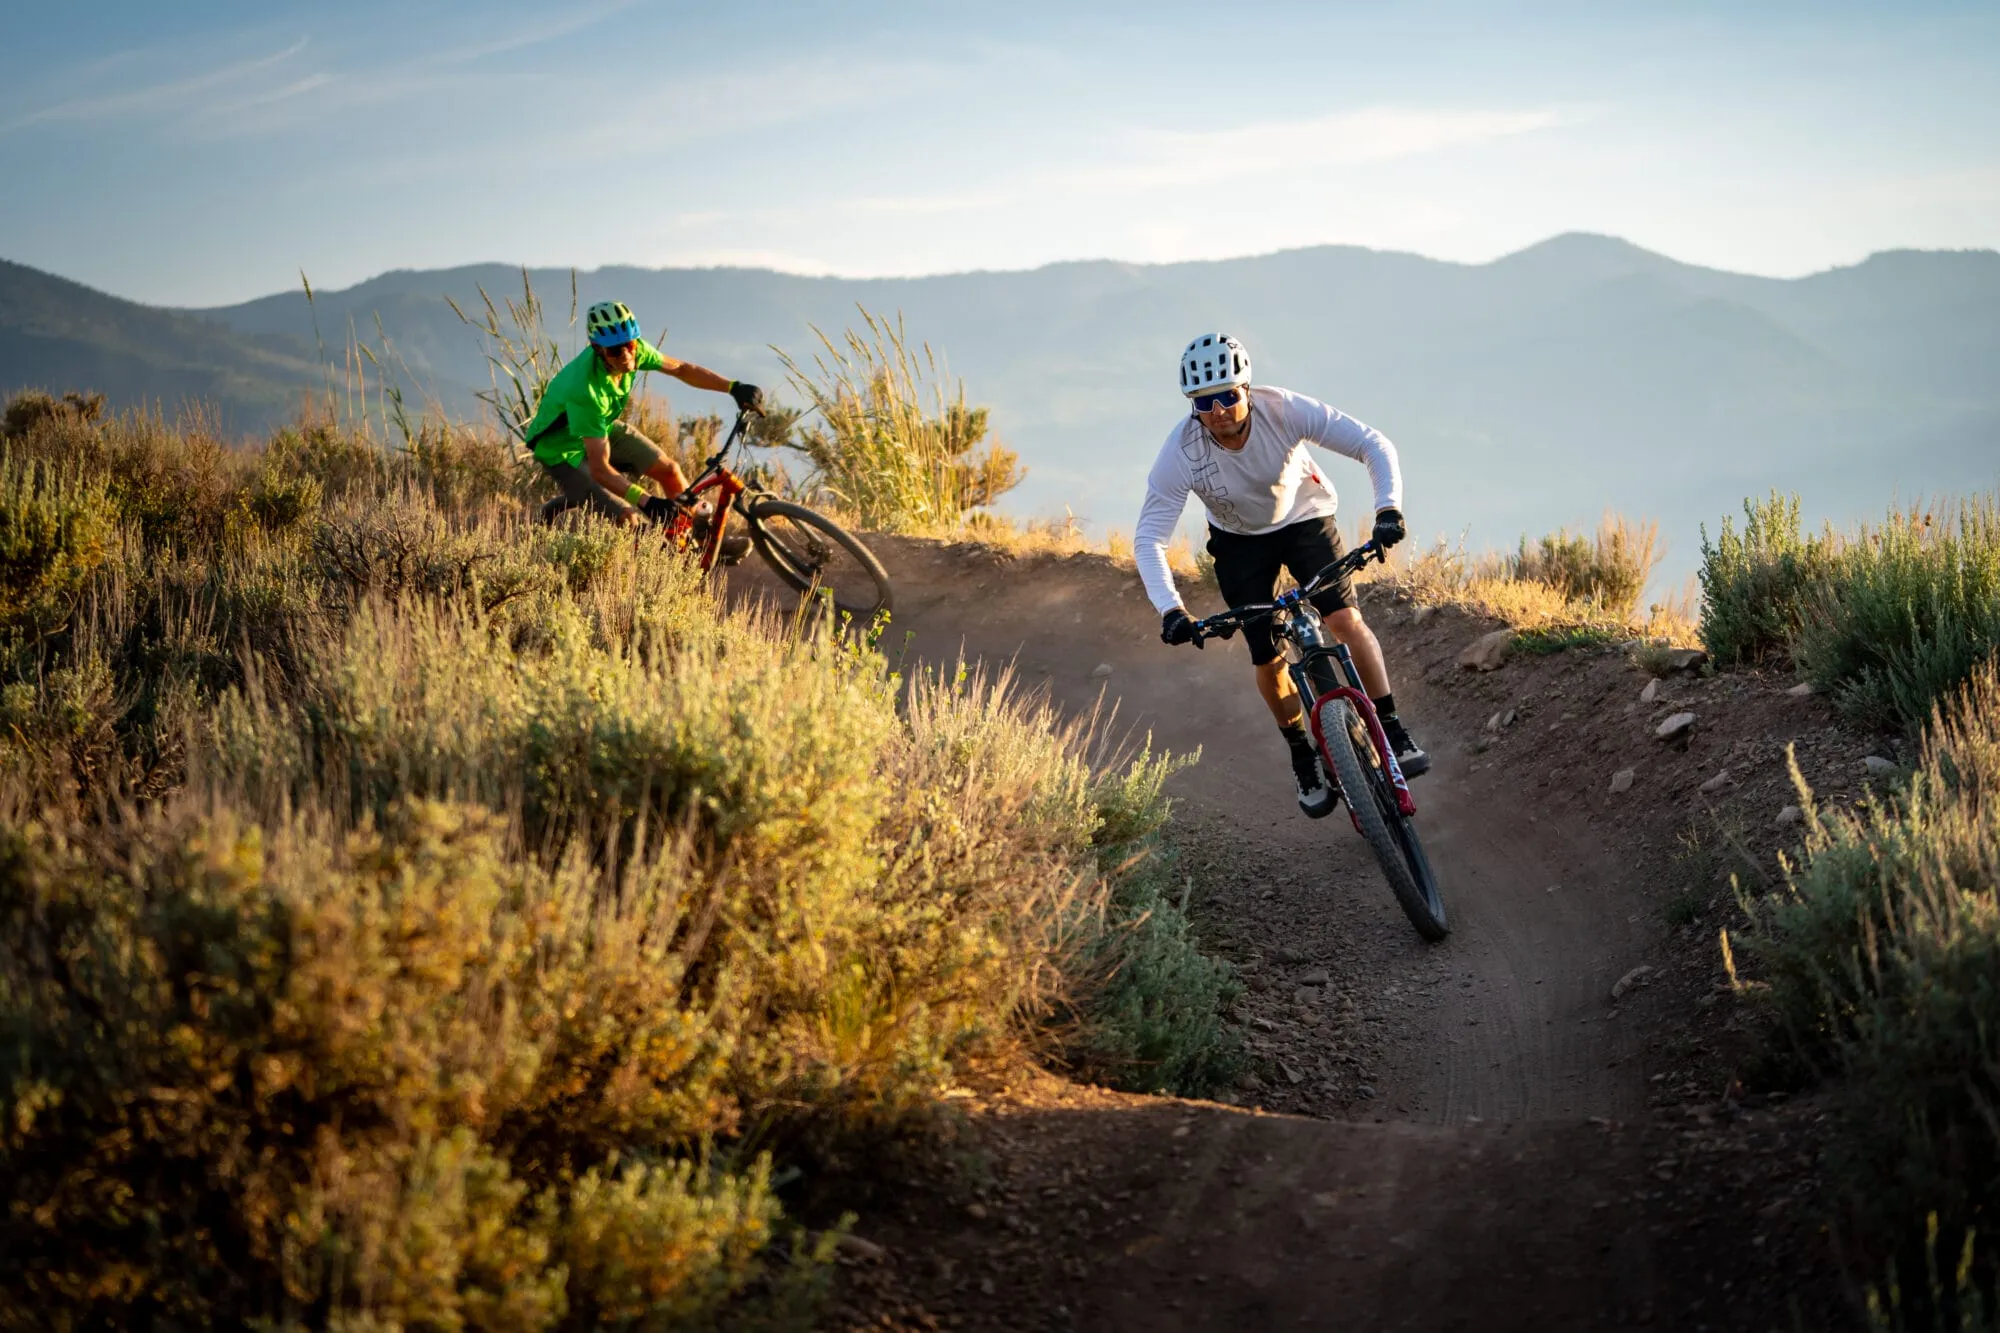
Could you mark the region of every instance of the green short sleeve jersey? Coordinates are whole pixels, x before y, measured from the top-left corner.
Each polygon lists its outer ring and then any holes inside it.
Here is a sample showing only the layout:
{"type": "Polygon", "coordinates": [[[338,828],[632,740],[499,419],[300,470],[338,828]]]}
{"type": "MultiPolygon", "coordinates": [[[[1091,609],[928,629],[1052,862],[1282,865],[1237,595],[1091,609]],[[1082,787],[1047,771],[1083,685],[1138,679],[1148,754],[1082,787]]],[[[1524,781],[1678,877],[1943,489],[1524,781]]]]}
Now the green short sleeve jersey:
{"type": "Polygon", "coordinates": [[[611,427],[627,410],[637,372],[663,370],[666,362],[657,349],[641,338],[638,342],[634,373],[614,376],[606,370],[594,347],[589,347],[562,367],[547,385],[525,434],[538,461],[547,464],[565,463],[582,466],[585,439],[607,436],[611,427]]]}

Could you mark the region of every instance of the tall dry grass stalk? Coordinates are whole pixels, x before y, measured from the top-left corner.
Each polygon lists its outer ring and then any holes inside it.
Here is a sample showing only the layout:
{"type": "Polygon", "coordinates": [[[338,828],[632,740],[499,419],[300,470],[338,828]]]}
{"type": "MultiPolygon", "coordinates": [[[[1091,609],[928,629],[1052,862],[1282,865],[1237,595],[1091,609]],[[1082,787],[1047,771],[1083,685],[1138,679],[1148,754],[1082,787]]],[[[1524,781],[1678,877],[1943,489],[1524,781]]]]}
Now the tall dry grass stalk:
{"type": "Polygon", "coordinates": [[[928,343],[912,348],[900,316],[893,325],[862,308],[863,329],[847,329],[838,340],[815,328],[821,347],[808,371],[788,354],[780,353],[791,380],[820,420],[801,429],[790,444],[809,459],[812,471],[807,480],[862,526],[871,530],[919,532],[955,528],[966,513],[991,504],[1018,483],[1023,473],[1016,453],[987,438],[988,411],[967,405],[962,382],[948,389],[944,372],[928,343]]]}
{"type": "MultiPolygon", "coordinates": [[[[543,305],[524,266],[521,272],[522,292],[519,298],[508,296],[498,302],[480,285],[481,310],[471,317],[449,295],[446,299],[456,316],[483,340],[491,385],[476,396],[490,408],[500,428],[518,440],[533,417],[545,388],[570,355],[548,332],[543,305]]],[[[566,328],[575,331],[578,301],[575,270],[570,271],[570,306],[566,328]]]]}

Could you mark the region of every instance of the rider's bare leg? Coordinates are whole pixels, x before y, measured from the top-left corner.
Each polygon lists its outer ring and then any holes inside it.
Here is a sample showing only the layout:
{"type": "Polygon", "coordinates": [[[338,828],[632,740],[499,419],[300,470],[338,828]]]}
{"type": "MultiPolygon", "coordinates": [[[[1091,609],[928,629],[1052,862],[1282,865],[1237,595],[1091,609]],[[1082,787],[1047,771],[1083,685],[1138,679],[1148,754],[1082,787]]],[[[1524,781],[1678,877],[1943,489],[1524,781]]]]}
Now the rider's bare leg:
{"type": "Polygon", "coordinates": [[[1347,607],[1334,611],[1325,617],[1326,626],[1350,652],[1365,690],[1371,699],[1379,699],[1391,693],[1384,659],[1379,643],[1357,608],[1347,607]]]}
{"type": "Polygon", "coordinates": [[[1302,704],[1286,667],[1285,660],[1281,657],[1255,667],[1258,689],[1280,728],[1290,728],[1299,722],[1303,712],[1302,704]]]}
{"type": "Polygon", "coordinates": [[[663,458],[647,468],[645,475],[656,481],[661,487],[664,495],[671,497],[679,494],[686,489],[687,481],[684,472],[675,460],[663,458]]]}

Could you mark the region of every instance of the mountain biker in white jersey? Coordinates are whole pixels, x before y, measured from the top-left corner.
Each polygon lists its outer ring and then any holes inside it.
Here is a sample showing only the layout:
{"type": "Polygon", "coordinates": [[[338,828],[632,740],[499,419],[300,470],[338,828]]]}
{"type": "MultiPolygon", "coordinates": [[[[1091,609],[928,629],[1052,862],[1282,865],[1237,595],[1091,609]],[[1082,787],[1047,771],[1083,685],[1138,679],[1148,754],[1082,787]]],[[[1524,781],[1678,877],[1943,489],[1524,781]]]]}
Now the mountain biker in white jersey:
{"type": "MultiPolygon", "coordinates": [[[[1406,536],[1397,453],[1392,443],[1379,432],[1320,402],[1281,388],[1251,384],[1251,362],[1241,342],[1219,332],[1194,338],[1181,357],[1180,386],[1193,411],[1170,431],[1149,476],[1135,537],[1136,561],[1149,597],[1162,615],[1162,640],[1175,645],[1192,641],[1194,625],[1173,584],[1165,549],[1191,490],[1208,511],[1210,551],[1220,592],[1231,607],[1271,601],[1281,565],[1301,584],[1339,558],[1343,548],[1335,517],[1337,497],[1305,447],[1309,441],[1368,466],[1376,515],[1371,538],[1386,550],[1406,536]]],[[[1307,732],[1303,708],[1267,622],[1243,627],[1260,691],[1289,748],[1302,811],[1316,819],[1331,813],[1339,801],[1307,732]]],[[[1351,580],[1344,577],[1311,598],[1329,630],[1349,651],[1407,778],[1427,772],[1431,762],[1398,716],[1380,646],[1355,605],[1351,580]]]]}

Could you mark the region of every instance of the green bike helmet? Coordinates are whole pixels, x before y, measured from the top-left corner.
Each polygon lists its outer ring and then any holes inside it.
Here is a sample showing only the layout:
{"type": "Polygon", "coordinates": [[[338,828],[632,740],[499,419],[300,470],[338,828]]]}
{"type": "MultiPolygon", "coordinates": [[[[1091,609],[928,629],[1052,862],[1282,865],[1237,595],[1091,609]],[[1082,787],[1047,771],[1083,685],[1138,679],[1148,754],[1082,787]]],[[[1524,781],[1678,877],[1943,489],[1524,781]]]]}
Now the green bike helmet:
{"type": "Polygon", "coordinates": [[[617,301],[606,301],[594,304],[587,310],[586,325],[589,342],[601,347],[619,346],[639,339],[641,331],[639,323],[625,304],[617,301]]]}

